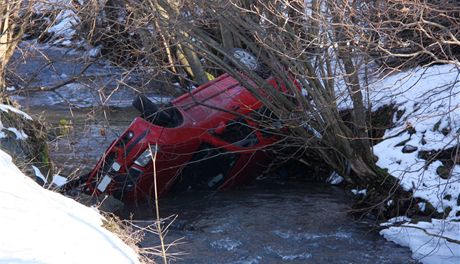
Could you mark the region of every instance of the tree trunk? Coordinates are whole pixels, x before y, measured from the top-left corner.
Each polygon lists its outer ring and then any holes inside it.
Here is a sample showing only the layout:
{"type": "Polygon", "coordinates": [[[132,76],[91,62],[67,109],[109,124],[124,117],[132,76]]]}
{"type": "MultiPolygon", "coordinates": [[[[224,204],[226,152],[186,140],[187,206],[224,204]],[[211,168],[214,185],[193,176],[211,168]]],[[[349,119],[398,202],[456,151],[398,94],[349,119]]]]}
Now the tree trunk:
{"type": "MultiPolygon", "coordinates": [[[[191,74],[195,81],[200,85],[207,82],[208,79],[201,62],[198,56],[195,51],[196,50],[191,42],[192,40],[188,33],[184,29],[180,28],[175,32],[175,38],[178,43],[182,43],[179,46],[178,51],[184,55],[186,62],[185,66],[191,74]]],[[[174,23],[174,20],[180,18],[180,11],[178,6],[176,2],[172,0],[159,0],[155,2],[155,7],[161,19],[160,27],[168,28],[167,27],[171,21],[174,23]]]]}
{"type": "MultiPolygon", "coordinates": [[[[0,71],[0,100],[4,101],[6,98],[5,90],[6,88],[5,77],[5,73],[7,64],[12,56],[19,40],[21,34],[14,34],[14,28],[18,25],[15,25],[13,21],[13,17],[17,15],[22,2],[21,0],[14,1],[3,1],[0,5],[0,71]]],[[[20,28],[19,33],[22,33],[22,28],[20,28]]]]}
{"type": "Polygon", "coordinates": [[[232,33],[222,20],[222,18],[219,22],[219,26],[222,40],[222,44],[225,50],[228,51],[232,50],[235,46],[234,45],[234,38],[232,33]]]}

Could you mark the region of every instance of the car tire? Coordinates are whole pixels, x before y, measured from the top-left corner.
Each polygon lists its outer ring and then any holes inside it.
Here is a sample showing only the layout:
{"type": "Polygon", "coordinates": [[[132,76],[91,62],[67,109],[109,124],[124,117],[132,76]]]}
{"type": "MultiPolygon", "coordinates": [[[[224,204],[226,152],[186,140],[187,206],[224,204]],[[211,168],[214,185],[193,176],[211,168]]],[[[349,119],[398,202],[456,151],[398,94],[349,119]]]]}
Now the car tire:
{"type": "Polygon", "coordinates": [[[235,48],[231,50],[231,56],[240,63],[246,67],[250,70],[256,72],[260,70],[261,66],[259,61],[255,55],[247,50],[239,48],[235,48]]]}
{"type": "MultiPolygon", "coordinates": [[[[230,51],[231,56],[248,69],[263,78],[267,78],[270,74],[269,72],[269,68],[258,59],[254,54],[249,51],[245,49],[239,48],[235,48],[230,51]]],[[[231,63],[234,67],[238,65],[234,65],[231,63]]]]}

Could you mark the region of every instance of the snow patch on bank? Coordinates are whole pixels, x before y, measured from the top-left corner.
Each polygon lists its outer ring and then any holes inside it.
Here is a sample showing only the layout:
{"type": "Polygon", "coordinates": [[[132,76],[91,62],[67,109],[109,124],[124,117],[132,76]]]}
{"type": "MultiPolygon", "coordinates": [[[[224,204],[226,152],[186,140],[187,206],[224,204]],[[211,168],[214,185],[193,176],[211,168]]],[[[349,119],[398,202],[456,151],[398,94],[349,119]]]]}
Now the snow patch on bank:
{"type": "MultiPolygon", "coordinates": [[[[11,127],[6,127],[5,128],[0,118],[0,138],[7,138],[7,134],[3,131],[6,130],[12,132],[16,137],[16,139],[21,140],[25,140],[29,137],[28,136],[23,130],[18,130],[17,128],[11,127]]],[[[32,119],[30,116],[23,112],[13,107],[8,105],[0,104],[0,111],[6,112],[10,111],[20,115],[21,116],[26,119],[30,120],[32,119]]]]}
{"type": "Polygon", "coordinates": [[[379,232],[388,240],[403,246],[409,247],[413,253],[413,257],[424,263],[431,263],[454,264],[460,263],[460,245],[458,240],[460,232],[460,223],[458,222],[440,220],[436,219],[432,219],[431,222],[419,222],[416,224],[406,223],[399,226],[393,226],[379,232]]]}
{"type": "MultiPolygon", "coordinates": [[[[438,65],[425,68],[420,67],[410,71],[403,72],[386,77],[374,83],[371,88],[372,93],[373,111],[385,105],[395,105],[398,111],[393,118],[394,127],[386,131],[382,142],[374,146],[374,153],[378,158],[377,166],[387,169],[390,174],[399,179],[402,187],[408,191],[412,191],[415,198],[420,198],[430,203],[440,213],[445,212],[445,220],[433,219],[429,222],[410,223],[410,219],[404,218],[384,224],[389,227],[382,230],[381,234],[389,240],[412,249],[414,257],[424,263],[460,263],[460,222],[460,166],[453,156],[450,165],[435,159],[427,161],[427,154],[455,148],[459,144],[460,122],[460,69],[451,65],[438,65]]],[[[419,203],[419,208],[424,210],[426,203],[419,203]]]]}
{"type": "Polygon", "coordinates": [[[26,119],[31,120],[33,119],[27,114],[20,110],[9,105],[0,104],[0,110],[4,112],[13,112],[22,116],[26,119]]]}
{"type": "Polygon", "coordinates": [[[460,193],[460,166],[456,164],[452,166],[449,178],[440,178],[439,171],[444,164],[438,160],[430,162],[422,158],[422,152],[437,151],[452,148],[459,144],[460,120],[460,69],[449,65],[443,65],[426,68],[418,68],[412,71],[400,73],[386,78],[374,84],[373,91],[377,91],[374,101],[380,103],[374,105],[375,109],[383,105],[395,104],[400,112],[399,116],[395,114],[394,119],[395,127],[385,132],[384,141],[374,146],[374,153],[379,158],[377,165],[388,170],[390,174],[400,179],[403,188],[414,192],[414,197],[421,198],[429,202],[440,212],[452,208],[447,218],[457,218],[456,214],[460,211],[460,207],[457,203],[457,198],[460,193]],[[411,152],[403,151],[405,146],[411,146],[411,152]]]}
{"type": "Polygon", "coordinates": [[[0,173],[2,180],[0,187],[0,263],[54,263],[58,264],[65,263],[107,263],[116,264],[139,263],[135,252],[114,235],[102,227],[102,218],[95,209],[89,208],[61,195],[42,188],[24,174],[13,164],[10,156],[0,149],[0,173]]]}

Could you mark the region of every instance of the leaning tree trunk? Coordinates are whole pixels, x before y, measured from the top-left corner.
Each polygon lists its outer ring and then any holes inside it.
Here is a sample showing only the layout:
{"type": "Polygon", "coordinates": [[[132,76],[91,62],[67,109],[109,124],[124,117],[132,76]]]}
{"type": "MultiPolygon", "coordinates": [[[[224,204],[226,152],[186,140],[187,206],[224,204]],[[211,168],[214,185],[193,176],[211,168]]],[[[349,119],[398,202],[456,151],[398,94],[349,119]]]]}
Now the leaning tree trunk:
{"type": "MultiPolygon", "coordinates": [[[[174,31],[169,31],[177,43],[180,43],[175,52],[181,57],[183,56],[182,60],[184,63],[185,70],[193,77],[194,81],[200,85],[209,81],[199,57],[195,51],[196,49],[193,47],[192,40],[188,33],[180,25],[179,28],[175,28],[174,31]]],[[[159,16],[160,21],[159,25],[162,31],[167,30],[171,30],[170,23],[175,23],[181,19],[181,15],[177,1],[171,0],[158,0],[152,5],[156,10],[159,16]]]]}

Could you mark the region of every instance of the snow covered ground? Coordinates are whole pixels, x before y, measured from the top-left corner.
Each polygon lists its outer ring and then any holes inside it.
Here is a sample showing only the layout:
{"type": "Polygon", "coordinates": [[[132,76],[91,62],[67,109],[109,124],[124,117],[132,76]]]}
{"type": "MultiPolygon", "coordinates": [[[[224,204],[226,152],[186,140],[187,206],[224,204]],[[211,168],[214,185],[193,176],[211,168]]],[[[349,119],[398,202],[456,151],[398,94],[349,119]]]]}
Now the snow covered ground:
{"type": "Polygon", "coordinates": [[[102,227],[102,217],[95,209],[86,207],[57,193],[42,188],[31,179],[23,174],[13,163],[9,155],[0,150],[0,173],[2,180],[0,188],[0,263],[45,263],[49,264],[76,263],[86,264],[91,263],[107,263],[116,264],[139,263],[136,253],[116,236],[102,227]]]}
{"type": "Polygon", "coordinates": [[[383,141],[374,147],[374,154],[379,157],[377,165],[388,170],[390,174],[399,179],[403,188],[412,191],[414,196],[420,199],[418,206],[421,211],[426,210],[428,201],[437,212],[445,214],[445,220],[433,219],[429,222],[411,223],[409,218],[401,221],[396,225],[385,229],[380,232],[385,238],[401,245],[410,247],[415,258],[425,263],[460,263],[460,172],[459,159],[455,158],[456,148],[459,144],[460,122],[460,69],[450,65],[438,65],[425,68],[417,68],[412,70],[391,75],[376,82],[372,85],[372,100],[374,110],[384,105],[394,104],[400,112],[395,114],[393,120],[395,127],[386,131],[383,141]],[[427,160],[427,154],[452,149],[452,161],[443,163],[435,157],[427,160]]]}

